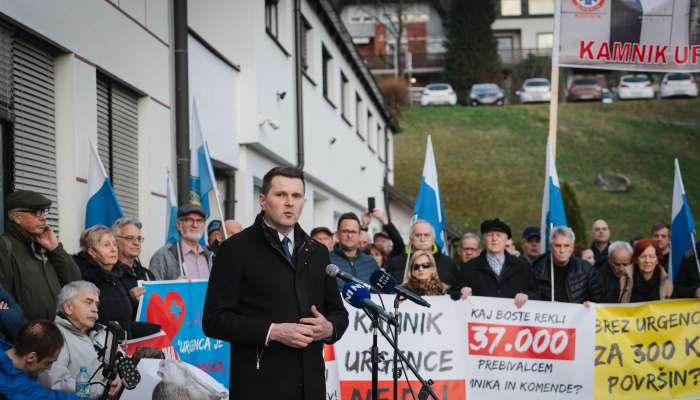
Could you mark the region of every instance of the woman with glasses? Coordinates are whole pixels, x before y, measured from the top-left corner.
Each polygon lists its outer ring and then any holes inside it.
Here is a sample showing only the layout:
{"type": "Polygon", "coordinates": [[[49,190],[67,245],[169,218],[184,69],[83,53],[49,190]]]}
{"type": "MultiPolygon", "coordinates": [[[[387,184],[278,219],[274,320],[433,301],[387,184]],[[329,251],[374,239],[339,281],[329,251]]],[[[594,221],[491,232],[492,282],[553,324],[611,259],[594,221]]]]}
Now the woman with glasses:
{"type": "Polygon", "coordinates": [[[660,263],[660,256],[662,253],[657,240],[653,239],[641,239],[635,243],[634,248],[633,260],[634,266],[630,302],[640,302],[658,300],[664,300],[670,298],[673,292],[673,285],[664,269],[660,263]]]}
{"type": "Polygon", "coordinates": [[[403,286],[413,291],[422,296],[431,295],[441,295],[445,293],[446,285],[441,282],[438,276],[437,268],[435,260],[430,252],[422,250],[413,252],[404,275],[403,286]]]}

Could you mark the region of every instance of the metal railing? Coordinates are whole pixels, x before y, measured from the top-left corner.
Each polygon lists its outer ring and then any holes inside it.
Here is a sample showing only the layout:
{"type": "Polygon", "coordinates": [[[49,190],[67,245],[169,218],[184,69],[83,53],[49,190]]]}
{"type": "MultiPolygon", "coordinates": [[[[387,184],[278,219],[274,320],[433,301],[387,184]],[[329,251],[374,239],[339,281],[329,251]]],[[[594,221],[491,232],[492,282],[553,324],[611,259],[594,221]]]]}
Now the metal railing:
{"type": "MultiPolygon", "coordinates": [[[[446,53],[412,53],[409,60],[406,54],[402,55],[401,62],[406,71],[429,68],[442,69],[446,58],[446,53]]],[[[511,67],[521,62],[531,55],[541,57],[551,57],[552,48],[538,49],[528,48],[524,49],[499,49],[498,52],[499,57],[504,67],[511,67]]],[[[395,69],[395,56],[392,54],[378,54],[378,55],[363,56],[366,65],[372,70],[382,70],[395,69]]]]}

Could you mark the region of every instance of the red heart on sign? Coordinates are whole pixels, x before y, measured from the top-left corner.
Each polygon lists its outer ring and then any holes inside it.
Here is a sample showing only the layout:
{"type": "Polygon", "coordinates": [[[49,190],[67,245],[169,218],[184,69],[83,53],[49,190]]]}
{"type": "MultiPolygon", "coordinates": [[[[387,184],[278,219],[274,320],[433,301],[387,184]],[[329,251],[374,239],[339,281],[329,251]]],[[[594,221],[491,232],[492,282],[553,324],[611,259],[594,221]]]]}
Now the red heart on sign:
{"type": "Polygon", "coordinates": [[[150,298],[146,313],[147,321],[160,325],[163,330],[170,341],[177,335],[184,320],[185,314],[185,303],[177,292],[170,292],[166,294],[165,300],[162,299],[158,293],[153,293],[150,298]]]}

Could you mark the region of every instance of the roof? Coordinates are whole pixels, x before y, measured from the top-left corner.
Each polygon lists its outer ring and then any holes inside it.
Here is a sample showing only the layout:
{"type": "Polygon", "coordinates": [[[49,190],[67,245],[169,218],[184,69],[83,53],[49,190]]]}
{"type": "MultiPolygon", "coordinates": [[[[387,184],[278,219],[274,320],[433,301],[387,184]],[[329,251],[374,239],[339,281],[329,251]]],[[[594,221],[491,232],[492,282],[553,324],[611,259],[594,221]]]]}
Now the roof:
{"type": "Polygon", "coordinates": [[[361,57],[351,37],[335,8],[332,0],[308,0],[311,7],[318,15],[338,47],[347,59],[353,70],[358,77],[362,85],[381,114],[394,133],[398,133],[399,129],[399,124],[397,119],[392,113],[385,103],[383,96],[376,81],[361,57]]]}

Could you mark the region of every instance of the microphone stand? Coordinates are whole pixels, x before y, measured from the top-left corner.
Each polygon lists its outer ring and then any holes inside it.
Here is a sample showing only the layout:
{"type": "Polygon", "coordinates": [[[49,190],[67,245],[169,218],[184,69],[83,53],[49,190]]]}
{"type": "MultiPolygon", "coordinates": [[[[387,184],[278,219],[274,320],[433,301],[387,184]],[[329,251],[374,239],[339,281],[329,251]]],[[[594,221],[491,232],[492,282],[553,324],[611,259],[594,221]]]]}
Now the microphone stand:
{"type": "MultiPolygon", "coordinates": [[[[418,396],[419,400],[425,400],[429,396],[434,400],[440,400],[432,387],[433,381],[429,379],[427,380],[423,379],[417,369],[405,355],[403,352],[398,349],[397,345],[387,332],[384,330],[378,322],[378,316],[368,312],[368,315],[372,322],[373,335],[372,364],[372,384],[373,396],[378,395],[378,376],[376,368],[378,367],[378,351],[376,347],[376,340],[377,336],[375,332],[378,330],[400,358],[408,367],[421,384],[421,388],[418,396]],[[377,357],[374,357],[375,353],[377,357]]],[[[373,397],[373,400],[378,400],[378,397],[373,397]]]]}
{"type": "Polygon", "coordinates": [[[107,333],[105,336],[105,349],[106,351],[107,342],[110,332],[112,336],[112,340],[110,348],[109,357],[108,361],[103,361],[103,376],[107,379],[104,390],[100,399],[107,400],[109,396],[109,391],[112,383],[117,377],[117,373],[115,364],[117,356],[116,357],[117,352],[118,340],[115,332],[110,329],[107,329],[107,333]]]}
{"type": "Polygon", "coordinates": [[[397,353],[399,337],[401,323],[399,317],[399,308],[401,297],[400,293],[397,293],[394,300],[394,313],[396,318],[399,323],[398,325],[394,327],[394,344],[395,344],[393,356],[393,400],[398,400],[398,380],[400,376],[401,372],[398,366],[398,355],[397,353]]]}
{"type": "Polygon", "coordinates": [[[379,400],[378,379],[379,349],[378,348],[378,334],[379,324],[378,322],[379,318],[377,314],[368,313],[370,316],[371,321],[372,337],[371,358],[372,382],[372,400],[379,400]]]}

